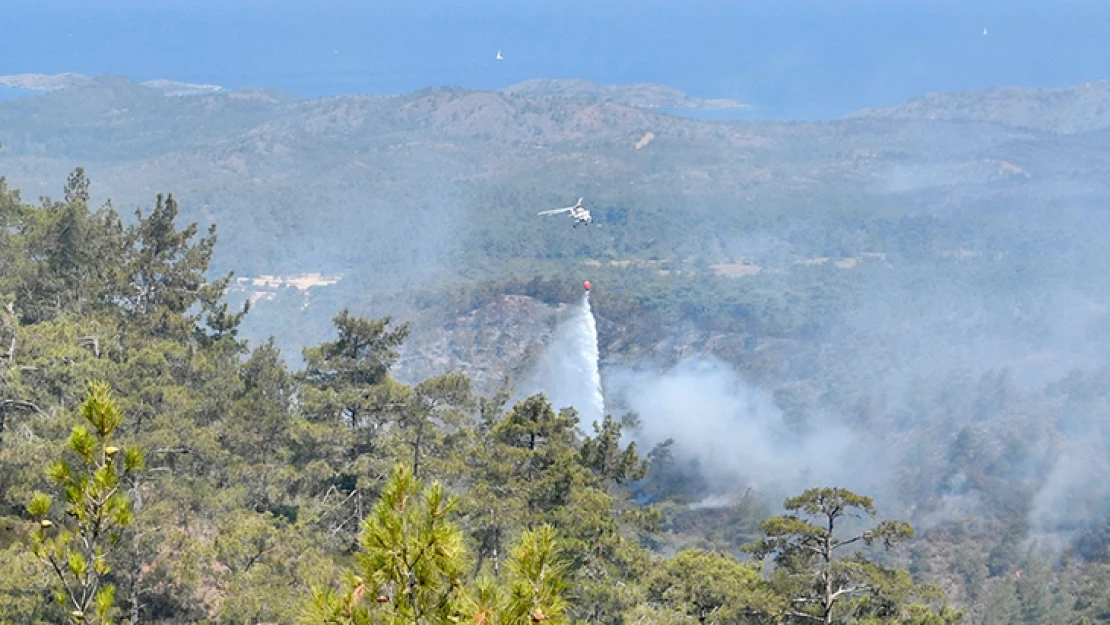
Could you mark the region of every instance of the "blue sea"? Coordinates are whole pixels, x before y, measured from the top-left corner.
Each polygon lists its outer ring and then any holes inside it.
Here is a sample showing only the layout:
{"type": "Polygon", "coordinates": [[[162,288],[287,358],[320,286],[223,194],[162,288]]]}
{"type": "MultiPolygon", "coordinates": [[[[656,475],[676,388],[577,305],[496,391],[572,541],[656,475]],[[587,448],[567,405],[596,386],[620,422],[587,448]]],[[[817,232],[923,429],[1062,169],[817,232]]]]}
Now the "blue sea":
{"type": "MultiPolygon", "coordinates": [[[[1050,87],[1070,85],[1110,77],[1110,3],[1099,0],[1010,1],[988,0],[525,0],[415,0],[411,2],[266,0],[0,0],[5,26],[0,41],[0,74],[77,72],[123,74],[138,80],[165,78],[227,87],[266,86],[306,97],[358,93],[404,93],[430,86],[455,85],[489,89],[532,78],[580,78],[607,83],[656,82],[677,88],[696,96],[729,98],[751,105],[742,116],[772,119],[834,118],[864,107],[893,105],[926,92],[1010,85],[1050,87]]],[[[0,99],[19,93],[1,89],[0,99]]]]}

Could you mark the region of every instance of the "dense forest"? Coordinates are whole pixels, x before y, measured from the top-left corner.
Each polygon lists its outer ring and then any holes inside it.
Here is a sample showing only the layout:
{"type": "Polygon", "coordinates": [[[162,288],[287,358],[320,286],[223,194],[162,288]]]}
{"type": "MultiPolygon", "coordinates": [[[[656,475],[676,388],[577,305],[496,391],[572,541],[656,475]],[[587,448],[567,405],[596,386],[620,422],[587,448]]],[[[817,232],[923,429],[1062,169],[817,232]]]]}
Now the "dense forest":
{"type": "Polygon", "coordinates": [[[786,500],[782,515],[763,518],[758,539],[719,550],[690,548],[668,555],[653,550],[663,521],[659,508],[634,504],[631,494],[658,481],[667,457],[665,445],[642,457],[634,445],[622,445],[622,419],[582,425],[573,409],[556,410],[541,394],[507,406],[505,393],[476,398],[466,377],[450,373],[408,387],[391,378],[390,367],[410,328],[389,318],[365,319],[342,310],[334,318],[334,339],[306,350],[304,370],[288,371],[272,343],[250,348],[236,334],[245,313],[222,302],[229,278],[206,278],[217,232],[177,223],[178,206],[169,194],[125,227],[111,206],[88,207],[88,181],[79,169],[67,180],[63,199],[28,205],[12,190],[0,185],[0,257],[4,358],[0,405],[4,561],[0,576],[0,620],[9,623],[264,623],[626,622],[681,623],[795,622],[948,623],[961,621],[932,585],[917,583],[891,556],[914,532],[904,521],[878,519],[870,497],[821,483],[786,500]]]}
{"type": "Polygon", "coordinates": [[[264,92],[183,99],[155,97],[121,78],[0,106],[13,149],[1,165],[23,181],[86,158],[141,210],[130,216],[96,200],[84,170],[73,171],[60,198],[31,203],[0,182],[0,558],[0,622],[307,623],[445,622],[1078,624],[1110,621],[1110,489],[1098,478],[1110,469],[1110,378],[1101,347],[1110,336],[1101,118],[1067,130],[989,119],[965,95],[824,124],[707,124],[599,103],[588,105],[447,89],[399,97],[293,102],[264,92]],[[610,416],[590,423],[546,395],[520,392],[544,324],[577,299],[582,278],[591,278],[610,416]],[[336,287],[313,289],[311,308],[293,287],[248,307],[227,271],[241,262],[250,272],[309,270],[303,262],[337,263],[335,253],[356,266],[336,287]],[[557,201],[588,182],[598,228],[573,235],[521,208],[557,201]],[[122,128],[104,129],[118,107],[131,108],[122,128]],[[581,138],[600,113],[605,140],[581,138]],[[139,197],[146,188],[183,187],[172,196],[139,197]],[[453,351],[448,368],[413,366],[453,351]],[[173,110],[205,123],[165,123],[173,110]],[[736,417],[747,405],[759,405],[749,422],[736,417]],[[651,130],[651,149],[633,148],[651,130]],[[530,145],[536,127],[548,147],[530,145]],[[924,121],[940,105],[944,121],[924,121]]]}

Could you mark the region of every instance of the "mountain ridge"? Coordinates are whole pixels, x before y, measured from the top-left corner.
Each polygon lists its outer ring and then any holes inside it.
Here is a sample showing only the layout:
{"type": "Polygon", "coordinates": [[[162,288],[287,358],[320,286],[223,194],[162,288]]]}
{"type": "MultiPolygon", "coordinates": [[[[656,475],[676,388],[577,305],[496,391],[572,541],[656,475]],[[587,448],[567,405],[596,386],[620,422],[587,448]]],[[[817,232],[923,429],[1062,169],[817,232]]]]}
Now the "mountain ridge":
{"type": "MultiPolygon", "coordinates": [[[[11,181],[30,196],[58,194],[55,184],[77,165],[88,170],[96,197],[112,197],[119,206],[148,205],[156,191],[174,191],[187,218],[219,223],[225,241],[216,265],[254,273],[322,271],[380,263],[400,271],[398,243],[429,224],[452,224],[452,232],[420,253],[485,253],[550,262],[585,255],[607,261],[647,255],[710,254],[712,262],[729,261],[730,241],[782,218],[791,229],[804,228],[817,206],[841,203],[893,204],[904,215],[947,214],[978,201],[997,210],[1038,214],[1046,197],[1086,203],[1110,196],[1110,188],[1097,171],[1109,164],[1097,131],[1069,133],[977,120],[933,120],[903,113],[865,114],[828,122],[706,121],[599,98],[539,96],[455,87],[428,88],[404,95],[366,95],[305,99],[267,89],[230,90],[175,98],[120,76],[100,76],[82,84],[38,95],[0,102],[0,160],[11,181]],[[601,226],[588,244],[578,244],[550,221],[536,224],[531,208],[563,205],[585,196],[601,226]],[[536,237],[537,253],[519,243],[536,237]]],[[[799,257],[828,256],[836,250],[797,250],[799,257]]]]}
{"type": "Polygon", "coordinates": [[[848,116],[854,118],[945,121],[956,122],[981,122],[1050,131],[1065,134],[1076,134],[1110,128],[1110,80],[1099,80],[1078,85],[1056,88],[998,87],[982,90],[929,93],[892,107],[864,109],[848,116]]]}
{"type": "Polygon", "coordinates": [[[673,88],[653,83],[634,83],[622,85],[605,85],[580,79],[533,79],[513,84],[500,91],[504,93],[536,98],[543,97],[571,99],[597,99],[613,101],[631,106],[651,108],[741,109],[747,106],[734,100],[697,98],[673,88]]]}

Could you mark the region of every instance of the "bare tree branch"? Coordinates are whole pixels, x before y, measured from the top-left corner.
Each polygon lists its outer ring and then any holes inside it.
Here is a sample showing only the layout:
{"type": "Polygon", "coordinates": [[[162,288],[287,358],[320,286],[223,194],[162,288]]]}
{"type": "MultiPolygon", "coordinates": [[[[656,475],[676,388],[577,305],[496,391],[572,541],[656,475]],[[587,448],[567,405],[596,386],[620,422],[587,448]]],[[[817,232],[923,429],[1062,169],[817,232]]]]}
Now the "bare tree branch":
{"type": "Polygon", "coordinates": [[[845,588],[841,587],[831,595],[831,599],[834,600],[843,595],[851,594],[862,591],[873,590],[874,588],[868,585],[845,588]]]}
{"type": "Polygon", "coordinates": [[[12,399],[0,400],[0,414],[11,408],[18,408],[32,411],[38,414],[42,414],[42,411],[34,403],[22,400],[12,399]]]}
{"type": "Polygon", "coordinates": [[[100,359],[100,345],[98,336],[89,336],[77,338],[77,342],[79,346],[84,347],[92,346],[95,357],[100,359]]]}

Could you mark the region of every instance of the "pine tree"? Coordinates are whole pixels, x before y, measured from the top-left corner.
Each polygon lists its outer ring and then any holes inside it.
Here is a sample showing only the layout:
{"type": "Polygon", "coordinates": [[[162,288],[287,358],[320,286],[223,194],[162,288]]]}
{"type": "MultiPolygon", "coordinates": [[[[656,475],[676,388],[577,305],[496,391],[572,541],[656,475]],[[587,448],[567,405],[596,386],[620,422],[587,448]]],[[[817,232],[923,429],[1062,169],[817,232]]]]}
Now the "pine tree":
{"type": "Polygon", "coordinates": [[[649,602],[692,618],[703,624],[734,623],[751,614],[769,614],[777,610],[777,599],[760,574],[758,566],[742,562],[730,554],[694,549],[685,550],[666,560],[651,574],[648,585],[649,602]]]}
{"type": "Polygon", "coordinates": [[[467,413],[475,404],[471,391],[471,382],[465,374],[454,373],[431,378],[416,385],[409,399],[397,420],[398,432],[403,444],[410,450],[412,471],[418,478],[431,472],[434,476],[450,454],[452,444],[457,438],[467,413]]]}
{"type": "Polygon", "coordinates": [[[125,271],[129,281],[123,305],[132,315],[132,324],[147,328],[154,336],[181,338],[198,332],[200,317],[204,317],[213,334],[205,340],[215,340],[226,335],[232,335],[249,307],[249,302],[240,313],[230,315],[226,306],[218,302],[226,292],[231,273],[211,283],[204,278],[213,254],[217,238],[215,224],[210,226],[205,237],[192,241],[198,232],[198,224],[194,222],[179,230],[177,226],[178,205],[171,193],[165,196],[158,194],[154,208],[147,216],[136,210],[137,222],[124,233],[126,252],[125,271]],[[200,304],[201,310],[195,316],[187,313],[196,304],[200,304]]]}
{"type": "Polygon", "coordinates": [[[544,525],[536,529],[522,534],[510,558],[506,564],[510,575],[510,596],[503,613],[502,622],[506,625],[523,625],[528,623],[549,622],[554,625],[566,622],[564,615],[567,606],[562,596],[567,588],[565,562],[561,558],[556,545],[556,532],[550,525],[544,525]]]}
{"type": "Polygon", "coordinates": [[[305,615],[306,622],[358,625],[371,622],[405,625],[458,623],[462,614],[463,576],[468,564],[462,533],[449,518],[456,503],[437,482],[422,491],[421,484],[403,464],[398,464],[371,515],[364,520],[359,558],[359,575],[349,579],[347,592],[343,596],[327,590],[314,592],[313,604],[305,615]]]}
{"type": "Polygon", "coordinates": [[[80,167],[68,177],[62,202],[43,197],[41,208],[24,207],[22,214],[19,242],[26,258],[35,260],[21,265],[23,283],[16,293],[16,306],[23,321],[31,323],[52,319],[68,313],[83,314],[110,307],[123,290],[123,264],[125,239],[122,222],[109,202],[93,212],[89,208],[89,181],[80,167]]]}
{"type": "Polygon", "coordinates": [[[115,587],[106,580],[112,569],[108,558],[121,539],[121,531],[133,521],[130,501],[124,492],[127,478],[143,468],[143,453],[134,447],[123,451],[112,444],[112,435],[124,419],[106,384],[93,383],[79,411],[86,424],[74,425],[68,441],[69,450],[76,456],[76,464],[61,458],[50,463],[46,473],[62,492],[66,520],[53,521],[48,518],[52,504],[51,496],[40,492],[35,493],[27,509],[39,521],[39,527],[32,533],[32,552],[49,565],[63,589],[57,595],[58,601],[70,610],[70,622],[105,624],[113,622],[115,587]]]}
{"type": "Polygon", "coordinates": [[[764,538],[743,549],[761,559],[772,554],[777,565],[772,581],[781,595],[793,598],[781,615],[831,625],[840,613],[851,613],[857,618],[897,618],[906,603],[916,592],[905,571],[886,569],[859,553],[838,557],[853,545],[880,545],[888,549],[913,537],[913,529],[902,521],[885,521],[868,530],[845,537],[836,534],[839,524],[851,517],[875,516],[876,512],[872,499],[841,488],[814,488],[787,500],[784,505],[787,512],[800,513],[773,517],[762,524],[764,538]]]}
{"type": "Polygon", "coordinates": [[[635,441],[622,450],[620,444],[623,426],[607,414],[602,423],[593,422],[596,438],[586,437],[579,452],[582,464],[593,471],[602,479],[611,480],[614,484],[621,485],[638,481],[646,476],[649,463],[638,456],[635,441]]]}
{"type": "Polygon", "coordinates": [[[516,542],[500,576],[484,576],[472,585],[463,580],[470,561],[460,530],[448,518],[456,504],[437,482],[421,491],[421,484],[404,464],[397,464],[388,485],[364,524],[358,574],[350,576],[342,593],[329,588],[315,588],[301,621],[313,625],[426,624],[454,625],[466,620],[483,625],[533,625],[537,623],[567,624],[565,595],[568,585],[566,578],[568,562],[559,549],[556,530],[547,524],[523,533],[516,542]]]}

